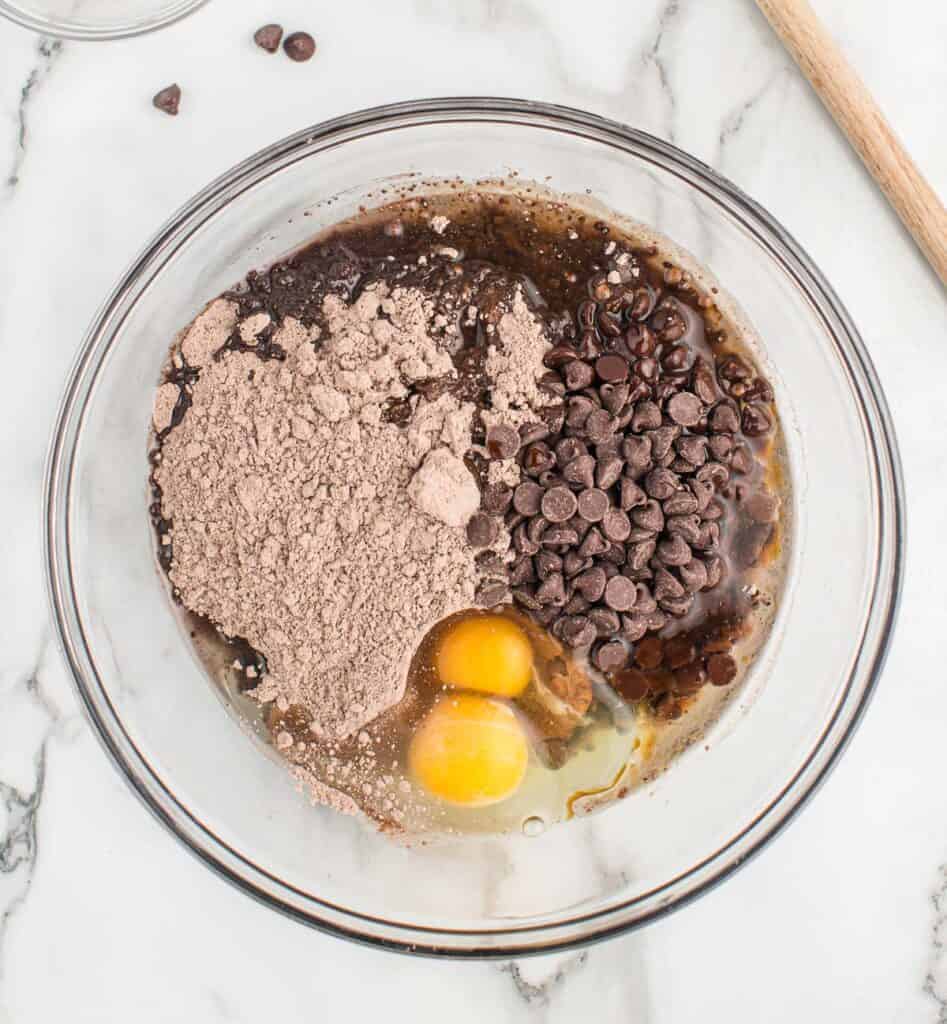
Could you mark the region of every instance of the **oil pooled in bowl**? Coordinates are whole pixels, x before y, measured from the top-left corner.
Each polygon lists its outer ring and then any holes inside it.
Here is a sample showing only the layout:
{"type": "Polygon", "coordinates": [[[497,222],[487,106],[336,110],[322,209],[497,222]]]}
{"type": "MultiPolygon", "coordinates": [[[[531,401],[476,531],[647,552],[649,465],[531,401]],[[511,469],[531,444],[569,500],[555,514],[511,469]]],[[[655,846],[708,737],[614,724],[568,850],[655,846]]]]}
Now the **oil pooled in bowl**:
{"type": "MultiPolygon", "coordinates": [[[[686,436],[697,445],[678,452],[665,447],[662,465],[688,474],[689,458],[707,460],[707,440],[719,441],[712,454],[732,468],[694,483],[680,518],[688,519],[703,492],[701,523],[679,523],[681,530],[725,526],[722,538],[692,538],[702,566],[717,562],[718,582],[687,595],[665,593],[658,608],[647,587],[672,564],[645,563],[629,572],[625,558],[648,531],[636,522],[628,545],[616,541],[609,575],[629,579],[648,594],[628,616],[613,612],[614,629],[600,616],[588,642],[572,651],[557,623],[536,595],[538,582],[512,588],[518,607],[502,604],[488,612],[471,609],[434,626],[412,659],[403,700],[342,742],[326,742],[313,732],[305,708],[276,700],[261,707],[242,693],[266,673],[265,658],[237,638],[223,638],[206,620],[191,621],[191,634],[212,675],[223,683],[230,704],[248,719],[305,782],[329,788],[385,828],[412,833],[541,831],[549,825],[625,795],[699,736],[739,685],[767,632],[782,584],[789,490],[772,396],[739,329],[724,319],[709,295],[652,244],[571,204],[485,190],[412,197],[341,224],[298,255],[250,278],[233,296],[248,317],[263,309],[319,323],[325,294],[340,292],[353,302],[368,280],[389,277],[405,286],[437,280],[446,293],[477,280],[481,318],[461,318],[462,347],[453,356],[463,397],[487,412],[492,403],[483,370],[490,344],[486,311],[507,301],[512,279],[556,335],[576,349],[575,363],[616,356],[644,374],[696,375],[698,364],[716,368],[716,379],[700,385],[722,389],[721,405],[742,403],[747,429],[708,427],[706,415],[686,436]],[[474,676],[445,684],[437,656],[452,631],[467,626],[474,631],[487,616],[500,617],[527,636],[531,662],[525,688],[474,676]],[[592,664],[605,640],[622,647],[624,662],[592,664]],[[603,297],[633,262],[636,280],[623,283],[629,298],[603,297]]],[[[439,383],[420,381],[407,399],[385,408],[391,423],[409,415],[415,397],[436,398],[439,383]]],[[[171,562],[173,524],[159,520],[162,564],[171,562]]],[[[181,417],[187,413],[187,367],[169,371],[167,381],[181,380],[181,417]]],[[[484,486],[489,461],[473,452],[467,466],[484,486]]],[[[262,359],[280,359],[268,335],[251,346],[262,359]]],[[[244,351],[247,343],[236,333],[227,348],[244,351]]],[[[590,443],[600,464],[606,447],[590,443]]],[[[666,420],[655,432],[676,431],[666,420]]],[[[584,620],[581,602],[573,619],[584,620]]],[[[567,379],[562,392],[577,391],[567,379]]]]}

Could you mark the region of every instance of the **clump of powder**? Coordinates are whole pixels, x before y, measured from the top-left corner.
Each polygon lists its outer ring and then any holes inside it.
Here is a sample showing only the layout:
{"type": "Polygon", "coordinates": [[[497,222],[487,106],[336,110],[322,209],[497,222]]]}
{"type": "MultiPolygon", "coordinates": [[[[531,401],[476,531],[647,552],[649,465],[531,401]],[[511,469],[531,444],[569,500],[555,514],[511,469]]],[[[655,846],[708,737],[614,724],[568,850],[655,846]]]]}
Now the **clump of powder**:
{"type": "Polygon", "coordinates": [[[551,346],[542,324],[529,309],[521,290],[517,288],[509,309],[500,317],[497,327],[498,341],[488,349],[485,367],[486,372],[493,382],[492,403],[496,422],[520,423],[536,419],[535,412],[557,401],[554,397],[541,391],[537,383],[537,367],[541,367],[543,358],[551,346]]]}
{"type": "Polygon", "coordinates": [[[241,636],[266,657],[268,671],[254,693],[263,702],[278,698],[307,710],[315,734],[332,739],[347,736],[401,699],[411,655],[432,624],[473,604],[478,574],[462,523],[470,502],[451,512],[451,525],[409,500],[415,473],[433,454],[437,463],[470,447],[471,412],[447,394],[433,402],[418,398],[407,430],[382,419],[384,402],[406,396],[405,382],[453,375],[451,358],[428,333],[429,301],[421,292],[378,286],[367,290],[350,306],[334,296],[325,300],[324,313],[329,330],[316,351],[318,332],[288,318],[273,337],[286,353],[285,362],[261,361],[254,353],[227,351],[210,360],[230,313],[216,303],[209,307],[216,330],[189,331],[184,340],[201,367],[184,420],[167,435],[155,479],[162,492],[162,515],[173,522],[173,557],[170,576],[185,606],[219,624],[226,634],[241,636]]]}

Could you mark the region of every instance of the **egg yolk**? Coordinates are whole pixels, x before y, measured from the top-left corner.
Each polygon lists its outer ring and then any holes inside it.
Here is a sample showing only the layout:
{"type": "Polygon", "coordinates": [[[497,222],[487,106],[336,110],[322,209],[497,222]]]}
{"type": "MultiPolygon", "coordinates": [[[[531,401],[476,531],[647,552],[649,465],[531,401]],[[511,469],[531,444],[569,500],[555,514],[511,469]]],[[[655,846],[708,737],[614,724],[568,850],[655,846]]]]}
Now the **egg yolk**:
{"type": "Polygon", "coordinates": [[[528,744],[522,728],[512,710],[500,702],[478,695],[458,694],[442,697],[422,722],[412,738],[409,751],[409,767],[415,779],[430,793],[450,803],[471,807],[485,806],[505,800],[518,788],[526,771],[528,756],[528,744]]]}
{"type": "Polygon", "coordinates": [[[532,649],[528,638],[523,629],[506,617],[493,614],[485,614],[462,619],[451,627],[442,638],[436,652],[436,668],[440,680],[449,687],[489,693],[510,698],[516,697],[524,691],[530,681],[532,669],[532,649]]]}

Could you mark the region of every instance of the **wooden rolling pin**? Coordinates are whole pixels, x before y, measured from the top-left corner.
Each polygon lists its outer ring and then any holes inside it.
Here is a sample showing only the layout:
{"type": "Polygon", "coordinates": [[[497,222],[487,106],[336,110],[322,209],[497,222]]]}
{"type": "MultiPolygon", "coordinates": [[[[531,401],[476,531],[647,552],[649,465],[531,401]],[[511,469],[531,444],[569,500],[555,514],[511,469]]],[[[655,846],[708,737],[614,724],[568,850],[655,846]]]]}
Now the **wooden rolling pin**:
{"type": "Polygon", "coordinates": [[[947,210],[913,162],[881,112],[867,88],[823,27],[807,0],[755,0],[758,6],[795,60],[834,119],[846,136],[943,283],[947,287],[947,210]]]}

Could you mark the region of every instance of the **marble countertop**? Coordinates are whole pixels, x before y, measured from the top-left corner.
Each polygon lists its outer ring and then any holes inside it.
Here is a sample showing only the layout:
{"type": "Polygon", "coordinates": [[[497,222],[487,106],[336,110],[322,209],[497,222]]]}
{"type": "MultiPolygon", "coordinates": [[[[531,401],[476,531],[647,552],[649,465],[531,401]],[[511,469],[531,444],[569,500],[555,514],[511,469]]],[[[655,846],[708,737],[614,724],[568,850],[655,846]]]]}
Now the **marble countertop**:
{"type": "MultiPolygon", "coordinates": [[[[303,0],[215,0],[190,19],[152,36],[109,44],[58,43],[0,22],[0,337],[6,368],[0,427],[4,585],[0,607],[0,1022],[341,1020],[566,1021],[692,1022],[890,1021],[947,1022],[947,675],[938,639],[947,618],[943,395],[947,373],[946,295],[750,0],[596,0],[396,0],[315,5],[303,0]],[[50,630],[42,573],[40,513],[43,461],[55,407],[85,324],[143,241],[198,188],[252,151],[306,124],[372,104],[423,96],[480,93],[526,97],[583,107],[670,139],[726,174],[783,221],[824,270],[857,322],[879,370],[899,433],[908,491],[911,540],[900,623],[881,687],[845,758],[795,824],[744,870],[695,904],[646,930],[582,951],[512,963],[451,964],[381,954],[312,933],[239,895],[184,852],[143,809],[107,760],[81,714],[50,630]],[[320,49],[309,65],[249,60],[252,30],[270,19],[314,32],[320,49]],[[185,88],[184,115],[172,121],[150,108],[151,94],[175,79],[185,88]]],[[[947,96],[947,5],[929,0],[894,6],[885,0],[817,0],[816,6],[940,194],[947,194],[947,149],[943,134],[947,96]]]]}

